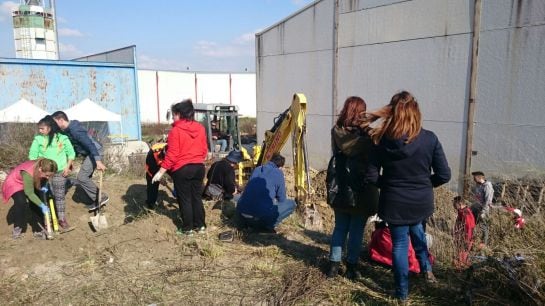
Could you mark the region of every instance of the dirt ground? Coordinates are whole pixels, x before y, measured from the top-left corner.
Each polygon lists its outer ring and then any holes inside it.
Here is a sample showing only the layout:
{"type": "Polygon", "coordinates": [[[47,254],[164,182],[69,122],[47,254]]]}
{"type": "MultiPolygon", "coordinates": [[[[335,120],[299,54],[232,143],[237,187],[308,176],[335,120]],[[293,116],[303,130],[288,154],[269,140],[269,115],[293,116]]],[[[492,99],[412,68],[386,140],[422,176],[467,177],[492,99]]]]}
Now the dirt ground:
{"type": "MultiPolygon", "coordinates": [[[[323,201],[317,200],[317,206],[324,218],[323,230],[305,230],[301,217],[294,214],[283,223],[278,234],[270,234],[235,231],[235,239],[231,242],[218,241],[219,233],[234,229],[232,221],[210,202],[206,202],[207,233],[191,237],[176,236],[177,205],[165,187],[161,186],[160,197],[162,204],[155,212],[143,209],[145,198],[145,180],[109,175],[104,179],[104,190],[111,197],[105,212],[110,228],[96,233],[91,230],[88,224],[90,214],[79,200],[81,193],[72,187],[67,194],[67,209],[68,221],[77,228],[71,232],[56,236],[54,240],[37,240],[32,237],[29,227],[24,238],[16,241],[11,239],[12,224],[8,225],[10,205],[0,205],[0,299],[3,305],[37,304],[80,305],[190,305],[274,304],[279,305],[310,304],[356,304],[387,305],[392,303],[393,277],[389,269],[369,263],[365,258],[362,262],[363,279],[353,283],[340,276],[330,281],[322,275],[327,263],[332,214],[323,201]]],[[[452,278],[446,278],[444,284],[432,289],[427,288],[419,278],[412,279],[411,299],[414,304],[431,304],[442,305],[457,297],[452,278]]],[[[324,173],[313,173],[320,178],[324,173]]],[[[315,189],[323,188],[318,184],[315,189]]]]}

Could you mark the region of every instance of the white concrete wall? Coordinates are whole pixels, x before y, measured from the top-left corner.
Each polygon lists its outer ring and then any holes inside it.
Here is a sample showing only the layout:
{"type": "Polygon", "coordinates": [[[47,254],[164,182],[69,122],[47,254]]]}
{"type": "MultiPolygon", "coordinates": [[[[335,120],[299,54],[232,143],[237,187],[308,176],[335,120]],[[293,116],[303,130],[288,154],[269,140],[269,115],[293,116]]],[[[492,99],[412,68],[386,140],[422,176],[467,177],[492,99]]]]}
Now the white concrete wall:
{"type": "Polygon", "coordinates": [[[255,73],[206,73],[146,70],[138,70],[138,90],[140,97],[140,112],[143,123],[167,123],[166,116],[167,111],[173,103],[189,98],[196,103],[220,103],[233,104],[239,106],[239,114],[246,117],[255,117],[256,101],[255,73]]]}
{"type": "MultiPolygon", "coordinates": [[[[345,98],[352,95],[359,95],[367,101],[369,109],[375,109],[388,103],[392,95],[400,90],[408,90],[417,97],[423,113],[424,127],[433,131],[439,136],[454,174],[451,187],[456,187],[463,170],[471,57],[471,47],[474,0],[339,0],[337,42],[334,46],[334,0],[321,0],[257,35],[257,103],[258,137],[271,126],[271,118],[288,106],[294,91],[306,94],[309,101],[308,138],[311,166],[324,169],[329,156],[329,132],[336,112],[340,110],[345,98]],[[334,48],[338,48],[338,62],[333,61],[334,48]],[[333,101],[333,88],[337,89],[337,100],[333,101]],[[334,78],[334,63],[338,73],[334,78]],[[285,104],[279,105],[279,98],[285,104]]],[[[482,170],[493,176],[503,174],[519,175],[545,171],[545,131],[543,122],[545,87],[545,1],[499,0],[483,0],[474,139],[473,149],[478,152],[472,161],[472,170],[482,170]]]]}
{"type": "MultiPolygon", "coordinates": [[[[273,126],[273,119],[290,106],[294,93],[304,93],[307,99],[307,124],[308,154],[311,161],[327,162],[323,152],[330,149],[329,130],[331,123],[332,75],[333,62],[333,31],[331,27],[334,15],[332,2],[322,1],[311,6],[297,15],[263,32],[256,37],[256,41],[259,55],[257,61],[257,125],[258,141],[261,142],[264,132],[273,126]],[[324,127],[328,131],[324,138],[324,127]]],[[[291,161],[291,145],[289,141],[283,152],[287,159],[291,161]]]]}
{"type": "Polygon", "coordinates": [[[140,110],[143,123],[155,123],[159,121],[166,124],[166,114],[171,105],[189,97],[196,103],[218,103],[233,104],[239,106],[239,113],[243,116],[255,117],[255,94],[256,90],[255,83],[255,73],[239,73],[235,74],[223,73],[202,73],[144,70],[138,70],[138,82],[141,105],[140,110]]]}
{"type": "Polygon", "coordinates": [[[545,112],[545,1],[485,0],[483,6],[481,41],[479,59],[478,92],[475,117],[475,126],[474,149],[478,153],[473,158],[472,167],[493,175],[504,176],[543,173],[545,168],[545,122],[542,117],[545,112]]]}

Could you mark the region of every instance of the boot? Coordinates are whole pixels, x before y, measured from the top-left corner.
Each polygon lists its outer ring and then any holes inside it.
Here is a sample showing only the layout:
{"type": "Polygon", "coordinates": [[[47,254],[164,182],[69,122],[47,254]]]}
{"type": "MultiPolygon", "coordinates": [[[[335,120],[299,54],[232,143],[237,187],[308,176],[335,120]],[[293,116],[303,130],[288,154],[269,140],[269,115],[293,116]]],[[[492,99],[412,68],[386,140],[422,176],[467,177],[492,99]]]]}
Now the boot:
{"type": "Polygon", "coordinates": [[[347,263],[347,269],[345,275],[345,277],[351,280],[356,280],[362,278],[362,276],[360,272],[359,272],[357,268],[357,264],[355,264],[347,263]]]}
{"type": "Polygon", "coordinates": [[[340,266],[340,262],[338,262],[330,261],[329,267],[327,272],[326,275],[327,278],[332,278],[336,277],[339,273],[340,266]]]}

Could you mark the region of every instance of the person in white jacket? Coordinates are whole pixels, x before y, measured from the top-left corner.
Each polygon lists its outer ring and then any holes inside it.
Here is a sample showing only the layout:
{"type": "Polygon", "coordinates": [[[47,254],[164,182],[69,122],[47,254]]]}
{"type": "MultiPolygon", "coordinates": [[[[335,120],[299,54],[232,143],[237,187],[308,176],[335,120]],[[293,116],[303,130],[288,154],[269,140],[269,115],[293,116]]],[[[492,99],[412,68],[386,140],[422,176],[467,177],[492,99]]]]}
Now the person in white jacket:
{"type": "Polygon", "coordinates": [[[490,209],[493,205],[493,201],[494,191],[493,186],[491,182],[487,180],[484,173],[480,171],[476,171],[471,173],[476,184],[475,193],[474,191],[475,198],[475,202],[472,206],[473,215],[475,216],[476,222],[481,232],[481,244],[488,245],[489,233],[489,227],[490,209]]]}

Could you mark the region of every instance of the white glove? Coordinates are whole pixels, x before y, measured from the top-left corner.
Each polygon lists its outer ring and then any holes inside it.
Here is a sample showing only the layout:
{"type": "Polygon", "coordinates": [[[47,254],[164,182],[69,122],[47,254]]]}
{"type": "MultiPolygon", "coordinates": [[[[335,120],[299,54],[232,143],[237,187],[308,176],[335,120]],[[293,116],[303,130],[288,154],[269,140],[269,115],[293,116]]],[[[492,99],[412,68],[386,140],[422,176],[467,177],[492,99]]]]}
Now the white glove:
{"type": "Polygon", "coordinates": [[[151,182],[154,183],[160,182],[162,177],[164,173],[160,171],[158,171],[153,177],[151,182]]]}

